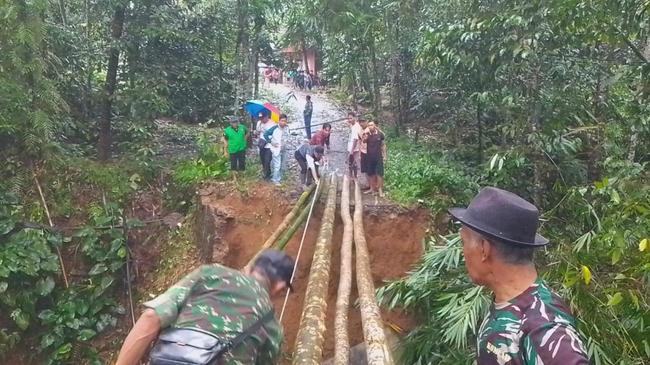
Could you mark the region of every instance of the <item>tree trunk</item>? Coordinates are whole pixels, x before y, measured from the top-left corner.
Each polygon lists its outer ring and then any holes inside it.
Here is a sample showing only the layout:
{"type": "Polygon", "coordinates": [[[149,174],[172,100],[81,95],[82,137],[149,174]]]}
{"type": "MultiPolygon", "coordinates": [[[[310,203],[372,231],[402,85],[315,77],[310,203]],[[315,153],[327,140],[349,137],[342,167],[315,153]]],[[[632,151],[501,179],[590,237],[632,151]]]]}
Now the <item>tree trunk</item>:
{"type": "Polygon", "coordinates": [[[251,267],[255,260],[263,250],[270,248],[277,239],[289,226],[304,206],[312,192],[314,190],[315,184],[312,184],[308,189],[303,192],[294,206],[292,210],[288,213],[280,224],[267,240],[265,241],[260,250],[247,264],[244,269],[248,269],[251,267]]]}
{"type": "Polygon", "coordinates": [[[331,182],[328,190],[327,203],[325,208],[312,262],[299,329],[297,334],[292,364],[303,364],[320,365],[322,357],[322,347],[324,340],[325,324],[331,260],[331,240],[333,232],[337,192],[337,180],[336,175],[332,174],[331,182]]]}
{"type": "Polygon", "coordinates": [[[339,365],[349,365],[349,351],[350,353],[348,330],[348,320],[349,302],[351,289],[352,267],[352,255],[353,225],[350,211],[349,196],[350,184],[347,175],[344,175],[341,196],[341,205],[340,212],[343,224],[343,235],[341,249],[341,262],[336,305],[336,314],[334,326],[335,347],[334,364],[339,365]]]}
{"type": "Polygon", "coordinates": [[[371,273],[369,253],[367,247],[363,225],[363,206],[359,182],[355,182],[355,189],[354,234],[354,239],[356,251],[356,267],[357,287],[364,335],[364,339],[366,343],[367,356],[369,365],[388,365],[393,364],[393,360],[386,336],[383,329],[383,324],[375,295],[375,289],[371,273]]]}
{"type": "Polygon", "coordinates": [[[115,8],[111,24],[111,33],[112,43],[109,49],[109,54],[105,87],[103,108],[99,128],[98,158],[102,161],[107,161],[110,157],[112,140],[111,131],[112,104],[116,85],[120,51],[118,43],[122,35],[124,20],[124,7],[120,5],[115,8]]]}
{"type": "Polygon", "coordinates": [[[482,164],[483,160],[483,134],[482,111],[482,102],[478,100],[476,110],[476,117],[478,129],[478,165],[482,164]]]}
{"type": "Polygon", "coordinates": [[[301,37],[301,45],[303,60],[304,65],[305,69],[305,73],[309,75],[310,71],[307,54],[307,52],[306,41],[304,37],[305,36],[301,37]]]}
{"type": "Polygon", "coordinates": [[[400,74],[401,67],[400,62],[400,56],[401,50],[399,44],[400,37],[399,28],[399,16],[395,21],[394,28],[395,26],[395,35],[393,56],[392,63],[392,91],[391,102],[393,111],[396,115],[395,120],[395,133],[399,137],[403,124],[401,88],[402,90],[402,82],[400,74]]]}
{"type": "MultiPolygon", "coordinates": [[[[650,65],[645,64],[642,70],[641,77],[641,82],[638,88],[638,101],[640,110],[644,110],[644,107],[650,98],[650,65]]],[[[634,162],[639,141],[639,129],[634,125],[632,125],[629,143],[627,159],[630,164],[634,162]]],[[[648,61],[650,60],[650,37],[647,37],[646,44],[643,53],[644,58],[648,61]]]]}
{"type": "Polygon", "coordinates": [[[235,98],[234,103],[236,108],[250,96],[249,81],[250,81],[249,74],[251,58],[249,25],[248,16],[248,0],[237,0],[238,31],[235,55],[236,79],[236,83],[234,92],[235,98]]]}
{"type": "Polygon", "coordinates": [[[375,45],[375,41],[374,37],[370,38],[369,46],[372,76],[373,103],[375,116],[379,117],[378,116],[381,111],[381,93],[379,83],[379,75],[377,62],[376,55],[375,45]]]}

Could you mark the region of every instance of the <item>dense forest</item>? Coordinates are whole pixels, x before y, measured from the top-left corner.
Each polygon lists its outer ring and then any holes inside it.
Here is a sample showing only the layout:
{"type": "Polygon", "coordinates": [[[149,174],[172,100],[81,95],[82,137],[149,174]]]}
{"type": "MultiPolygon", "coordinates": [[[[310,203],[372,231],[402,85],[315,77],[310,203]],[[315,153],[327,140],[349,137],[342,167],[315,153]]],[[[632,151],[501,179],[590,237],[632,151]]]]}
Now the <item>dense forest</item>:
{"type": "Polygon", "coordinates": [[[87,0],[3,0],[0,4],[0,248],[0,360],[18,350],[50,363],[104,363],[97,342],[129,312],[121,300],[129,271],[128,231],[148,224],[129,214],[134,199],[143,191],[158,190],[167,205],[185,212],[191,210],[195,185],[205,180],[230,178],[223,157],[212,145],[225,117],[236,113],[243,101],[260,96],[259,62],[287,71],[297,67],[283,59],[279,50],[289,46],[303,53],[313,49],[319,57],[320,77],[330,97],[370,116],[389,134],[386,180],[388,195],[401,204],[422,204],[433,212],[437,233],[428,240],[422,261],[409,276],[379,289],[378,296],[386,307],[406,309],[421,318],[420,325],[403,339],[401,355],[404,364],[463,364],[472,362],[473,335],[491,300],[487,291],[472,285],[464,270],[458,230],[445,214],[447,207],[466,204],[482,185],[509,189],[535,203],[543,213],[542,231],[553,243],[537,257],[543,277],[565,297],[579,320],[578,327],[594,364],[647,364],[650,360],[650,170],[650,0],[446,0],[256,1],[248,0],[107,1],[87,0]],[[196,138],[195,151],[169,159],[168,142],[196,138]],[[173,121],[169,138],[160,139],[160,120],[173,121]]]}

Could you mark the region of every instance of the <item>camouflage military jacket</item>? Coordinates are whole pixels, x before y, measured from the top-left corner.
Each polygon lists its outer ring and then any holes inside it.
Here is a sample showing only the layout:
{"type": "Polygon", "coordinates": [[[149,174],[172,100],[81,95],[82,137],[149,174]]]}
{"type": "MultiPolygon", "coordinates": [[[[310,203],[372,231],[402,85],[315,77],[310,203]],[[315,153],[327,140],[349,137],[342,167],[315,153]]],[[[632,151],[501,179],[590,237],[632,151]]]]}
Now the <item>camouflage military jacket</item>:
{"type": "Polygon", "coordinates": [[[542,280],[538,279],[534,284],[521,294],[509,302],[500,304],[494,304],[480,327],[477,344],[479,365],[550,365],[588,365],[589,361],[580,339],[575,329],[575,320],[566,306],[559,297],[550,290],[542,280]]]}
{"type": "MultiPolygon", "coordinates": [[[[158,297],[144,304],[147,308],[152,308],[161,320],[161,328],[172,327],[197,328],[211,332],[218,336],[223,336],[224,340],[232,339],[249,327],[273,308],[268,291],[255,279],[238,271],[216,264],[203,266],[195,270],[158,297]]],[[[224,356],[220,364],[235,365],[262,364],[266,365],[276,363],[280,350],[283,336],[281,326],[275,318],[266,322],[262,328],[224,356]]]]}

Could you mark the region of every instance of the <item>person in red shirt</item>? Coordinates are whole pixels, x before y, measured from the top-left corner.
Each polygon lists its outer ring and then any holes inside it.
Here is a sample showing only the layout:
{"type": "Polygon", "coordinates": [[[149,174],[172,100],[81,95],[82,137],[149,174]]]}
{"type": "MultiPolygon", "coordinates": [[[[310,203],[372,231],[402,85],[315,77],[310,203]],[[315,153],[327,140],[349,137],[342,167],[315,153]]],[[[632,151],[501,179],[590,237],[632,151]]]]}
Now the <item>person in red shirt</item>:
{"type": "Polygon", "coordinates": [[[310,141],[310,145],[319,146],[327,147],[328,151],[330,148],[330,141],[331,125],[328,123],[324,123],[321,130],[320,130],[313,135],[310,141]]]}

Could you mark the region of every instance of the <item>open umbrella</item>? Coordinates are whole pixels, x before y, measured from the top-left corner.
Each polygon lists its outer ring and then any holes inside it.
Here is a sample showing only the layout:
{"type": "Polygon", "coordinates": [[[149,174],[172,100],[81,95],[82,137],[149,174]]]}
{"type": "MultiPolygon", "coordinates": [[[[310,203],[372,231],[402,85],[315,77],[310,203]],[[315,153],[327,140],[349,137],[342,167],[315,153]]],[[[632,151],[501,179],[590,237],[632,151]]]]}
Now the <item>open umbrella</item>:
{"type": "Polygon", "coordinates": [[[270,119],[276,122],[279,122],[279,117],[281,113],[279,109],[273,105],[271,103],[257,100],[251,100],[244,103],[244,108],[251,116],[256,117],[261,113],[269,115],[270,119]]]}

